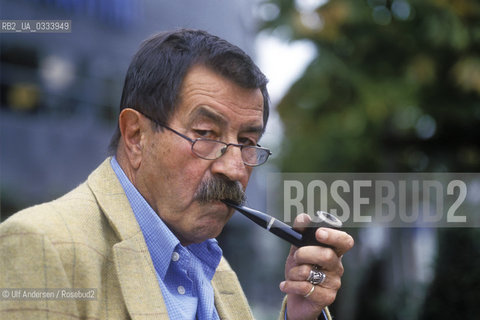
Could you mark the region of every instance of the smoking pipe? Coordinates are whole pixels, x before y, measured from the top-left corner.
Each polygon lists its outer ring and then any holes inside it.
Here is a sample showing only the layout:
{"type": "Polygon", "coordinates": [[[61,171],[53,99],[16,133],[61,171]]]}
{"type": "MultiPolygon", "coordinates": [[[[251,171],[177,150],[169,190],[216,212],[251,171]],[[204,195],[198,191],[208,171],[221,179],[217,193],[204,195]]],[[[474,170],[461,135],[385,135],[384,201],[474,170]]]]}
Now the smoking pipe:
{"type": "Polygon", "coordinates": [[[228,200],[222,200],[226,205],[235,209],[258,225],[279,237],[298,247],[315,245],[318,246],[322,246],[331,248],[331,246],[318,242],[315,237],[316,230],[320,227],[334,228],[338,229],[342,227],[342,222],[335,216],[327,212],[321,211],[317,211],[316,216],[320,221],[305,228],[302,232],[298,231],[281,221],[267,214],[232,202],[228,200]]]}

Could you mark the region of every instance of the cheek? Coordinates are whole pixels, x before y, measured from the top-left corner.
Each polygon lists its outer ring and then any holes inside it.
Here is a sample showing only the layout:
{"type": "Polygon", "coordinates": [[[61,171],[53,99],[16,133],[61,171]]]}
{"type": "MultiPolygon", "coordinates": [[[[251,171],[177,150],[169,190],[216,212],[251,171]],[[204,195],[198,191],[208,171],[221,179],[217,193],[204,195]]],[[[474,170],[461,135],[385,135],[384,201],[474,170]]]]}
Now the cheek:
{"type": "Polygon", "coordinates": [[[150,165],[156,168],[158,174],[163,176],[170,181],[177,176],[177,172],[180,172],[185,165],[185,162],[190,153],[189,149],[184,147],[183,144],[179,144],[171,141],[170,137],[161,136],[150,143],[150,147],[147,153],[149,153],[150,165]]]}
{"type": "Polygon", "coordinates": [[[196,158],[186,157],[184,155],[177,158],[175,157],[171,157],[169,162],[163,170],[167,171],[165,174],[165,188],[171,198],[174,199],[183,205],[188,205],[197,191],[201,183],[207,174],[208,168],[208,163],[204,160],[196,158]]]}
{"type": "Polygon", "coordinates": [[[153,196],[159,200],[164,201],[173,194],[170,191],[174,191],[178,193],[178,187],[175,186],[179,184],[179,170],[181,167],[180,159],[175,158],[177,153],[178,153],[165,138],[158,137],[146,145],[149,147],[145,150],[145,155],[143,163],[146,169],[144,173],[145,179],[149,182],[147,186],[153,194],[153,196]]]}

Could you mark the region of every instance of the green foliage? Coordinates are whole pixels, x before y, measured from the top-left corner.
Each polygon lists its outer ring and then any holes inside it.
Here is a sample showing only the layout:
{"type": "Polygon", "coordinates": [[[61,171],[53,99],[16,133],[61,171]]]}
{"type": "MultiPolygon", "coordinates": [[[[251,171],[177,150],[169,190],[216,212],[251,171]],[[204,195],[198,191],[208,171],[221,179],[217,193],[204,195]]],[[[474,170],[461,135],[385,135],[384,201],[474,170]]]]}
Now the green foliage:
{"type": "Polygon", "coordinates": [[[470,319],[472,320],[480,318],[480,249],[480,231],[477,229],[468,229],[461,232],[457,230],[442,230],[439,234],[439,254],[436,266],[436,276],[428,291],[420,319],[424,320],[433,319],[470,319]]]}
{"type": "MultiPolygon", "coordinates": [[[[271,13],[262,28],[290,41],[309,40],[317,47],[317,55],[302,76],[290,89],[277,107],[285,127],[284,155],[280,161],[281,170],[288,172],[294,171],[399,172],[424,171],[479,172],[480,163],[480,2],[476,0],[331,0],[315,7],[304,5],[315,1],[272,0],[265,3],[271,13]]],[[[480,256],[477,230],[457,229],[441,231],[439,238],[439,251],[436,259],[435,276],[419,314],[424,319],[479,319],[480,256]]],[[[357,292],[357,301],[337,301],[334,307],[356,306],[357,314],[349,314],[351,319],[416,319],[413,315],[417,310],[412,305],[420,305],[423,291],[421,283],[411,287],[405,283],[396,292],[392,292],[392,285],[381,272],[390,266],[385,260],[378,260],[358,271],[360,266],[349,266],[361,280],[357,292]],[[417,299],[416,303],[410,303],[412,298],[417,299]]],[[[389,252],[400,254],[405,248],[401,245],[389,247],[389,252]]],[[[343,285],[343,292],[350,284],[343,285]]],[[[396,238],[402,239],[401,231],[396,238]]]]}
{"type": "Polygon", "coordinates": [[[280,103],[278,109],[286,128],[286,147],[288,151],[281,164],[284,170],[347,171],[477,171],[480,163],[480,129],[480,3],[475,0],[449,1],[359,0],[332,0],[314,10],[306,10],[293,5],[299,1],[270,1],[278,7],[280,12],[276,18],[265,23],[265,27],[291,40],[308,39],[317,47],[318,55],[280,103]]]}

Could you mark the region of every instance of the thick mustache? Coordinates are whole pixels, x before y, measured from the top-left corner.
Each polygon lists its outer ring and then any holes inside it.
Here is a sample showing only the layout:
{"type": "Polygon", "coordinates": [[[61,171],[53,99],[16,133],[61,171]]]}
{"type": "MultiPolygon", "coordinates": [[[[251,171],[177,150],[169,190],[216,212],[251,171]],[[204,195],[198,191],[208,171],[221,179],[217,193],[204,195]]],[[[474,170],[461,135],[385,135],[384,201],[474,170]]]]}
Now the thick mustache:
{"type": "Polygon", "coordinates": [[[225,200],[229,200],[239,205],[244,204],[246,200],[246,196],[243,190],[241,183],[237,181],[233,181],[225,177],[219,176],[214,176],[206,180],[201,183],[197,191],[194,196],[194,200],[198,201],[201,203],[206,203],[214,201],[225,200]]]}

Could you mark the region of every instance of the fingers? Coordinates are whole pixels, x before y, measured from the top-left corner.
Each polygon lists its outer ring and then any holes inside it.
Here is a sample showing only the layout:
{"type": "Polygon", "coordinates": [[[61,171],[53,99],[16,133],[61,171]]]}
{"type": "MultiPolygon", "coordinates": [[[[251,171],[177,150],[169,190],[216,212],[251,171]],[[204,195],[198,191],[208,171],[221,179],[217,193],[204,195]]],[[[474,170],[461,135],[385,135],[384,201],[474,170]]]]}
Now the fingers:
{"type": "MultiPolygon", "coordinates": [[[[341,263],[341,257],[354,246],[354,240],[350,235],[343,231],[327,228],[317,228],[315,235],[318,242],[325,243],[333,248],[318,246],[307,246],[299,248],[292,245],[287,263],[287,271],[293,267],[304,264],[311,265],[317,265],[321,266],[323,270],[330,272],[335,272],[341,276],[343,273],[343,267],[341,263]]],[[[305,228],[310,222],[310,217],[306,214],[302,214],[297,217],[294,224],[296,228],[305,228]]]]}
{"type": "MultiPolygon", "coordinates": [[[[334,229],[321,227],[323,228],[318,228],[315,235],[317,240],[318,241],[334,248],[338,256],[342,256],[344,254],[354,246],[354,241],[352,237],[348,234],[346,232],[334,229]]],[[[311,218],[308,214],[302,213],[296,217],[293,225],[294,229],[302,232],[308,227],[312,227],[311,222],[311,218]]]]}
{"type": "MultiPolygon", "coordinates": [[[[316,241],[328,245],[328,247],[320,246],[310,246],[298,247],[292,246],[285,267],[285,274],[286,280],[280,284],[280,290],[287,294],[288,316],[297,319],[316,318],[323,308],[331,304],[335,299],[338,291],[341,285],[341,278],[344,272],[341,257],[354,246],[353,238],[345,232],[328,228],[318,228],[315,232],[316,241]],[[314,285],[308,280],[313,265],[318,265],[321,272],[325,274],[325,278],[318,274],[313,273],[311,281],[320,284],[314,285]]],[[[311,218],[306,214],[301,214],[295,219],[294,226],[296,230],[303,232],[305,228],[311,226],[311,218]]]]}
{"type": "Polygon", "coordinates": [[[316,240],[325,244],[329,245],[334,248],[338,256],[342,256],[344,254],[354,246],[354,239],[350,235],[343,231],[327,228],[319,228],[316,232],[316,240]]]}
{"type": "Polygon", "coordinates": [[[311,269],[312,271],[312,266],[310,265],[302,265],[294,267],[288,271],[287,279],[295,281],[306,281],[306,280],[310,274],[311,269]]]}
{"type": "MultiPolygon", "coordinates": [[[[289,270],[287,278],[289,282],[308,282],[307,279],[309,276],[312,269],[312,265],[300,265],[293,268],[289,270]]],[[[333,272],[329,272],[325,270],[321,270],[326,274],[326,278],[322,283],[317,286],[319,286],[330,289],[337,290],[339,289],[341,285],[340,274],[333,272]]],[[[343,274],[343,269],[342,272],[343,274]]]]}
{"type": "Polygon", "coordinates": [[[340,258],[332,249],[324,247],[314,246],[308,246],[299,248],[294,252],[293,257],[296,266],[303,265],[316,265],[321,266],[322,270],[326,270],[330,272],[334,272],[340,275],[344,274],[343,273],[343,267],[340,258]]]}
{"type": "Polygon", "coordinates": [[[280,283],[280,290],[287,294],[292,294],[300,296],[305,298],[311,301],[316,301],[321,300],[325,306],[327,306],[333,303],[336,297],[337,290],[333,289],[324,288],[318,285],[314,286],[315,287],[314,291],[310,293],[313,285],[311,283],[304,281],[284,281],[280,283]]]}
{"type": "Polygon", "coordinates": [[[297,216],[294,221],[293,228],[297,230],[302,231],[312,222],[311,218],[308,214],[304,213],[302,213],[297,216]]]}

